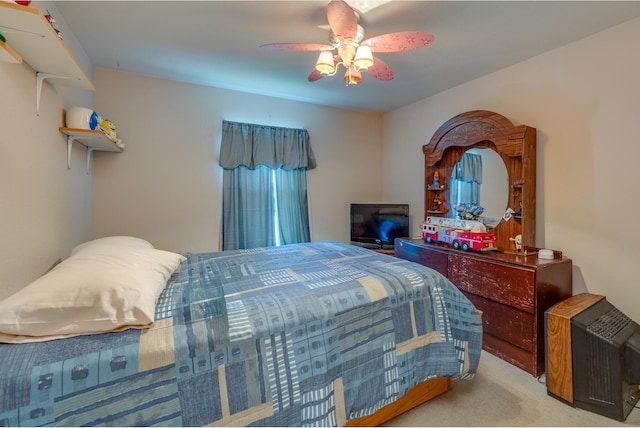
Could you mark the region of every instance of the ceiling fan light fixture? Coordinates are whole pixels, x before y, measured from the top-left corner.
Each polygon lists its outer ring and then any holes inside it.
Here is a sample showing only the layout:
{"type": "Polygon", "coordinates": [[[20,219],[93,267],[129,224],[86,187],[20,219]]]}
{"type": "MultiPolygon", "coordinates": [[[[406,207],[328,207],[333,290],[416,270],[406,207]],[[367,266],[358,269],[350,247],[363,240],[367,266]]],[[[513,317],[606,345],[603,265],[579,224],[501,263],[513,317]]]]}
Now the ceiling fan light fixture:
{"type": "Polygon", "coordinates": [[[353,61],[356,51],[356,45],[352,43],[343,43],[338,46],[338,56],[340,57],[341,61],[345,68],[349,68],[353,61]]]}
{"type": "Polygon", "coordinates": [[[372,67],[374,62],[372,52],[370,47],[365,45],[360,45],[357,49],[354,60],[353,64],[354,64],[356,70],[360,72],[365,71],[370,67],[372,67]]]}
{"type": "Polygon", "coordinates": [[[345,81],[347,86],[354,85],[356,85],[361,82],[362,78],[362,77],[361,73],[357,70],[356,69],[354,65],[353,64],[349,67],[348,67],[345,73],[344,78],[345,81]]]}
{"type": "Polygon", "coordinates": [[[335,73],[336,67],[334,61],[333,53],[330,51],[321,51],[316,64],[315,69],[319,72],[324,76],[329,76],[335,73]]]}
{"type": "MultiPolygon", "coordinates": [[[[365,30],[358,22],[361,14],[344,0],[331,0],[327,7],[327,17],[329,33],[329,44],[309,43],[277,43],[260,46],[265,49],[276,50],[313,51],[320,52],[314,68],[307,77],[308,82],[314,82],[326,77],[336,75],[340,64],[345,68],[344,80],[348,86],[360,83],[365,72],[370,76],[381,81],[389,81],[394,79],[393,70],[383,61],[373,56],[373,52],[399,52],[419,48],[426,46],[434,41],[433,35],[420,31],[407,31],[383,34],[365,40],[365,30]]],[[[362,0],[381,4],[392,0],[362,0]]]]}

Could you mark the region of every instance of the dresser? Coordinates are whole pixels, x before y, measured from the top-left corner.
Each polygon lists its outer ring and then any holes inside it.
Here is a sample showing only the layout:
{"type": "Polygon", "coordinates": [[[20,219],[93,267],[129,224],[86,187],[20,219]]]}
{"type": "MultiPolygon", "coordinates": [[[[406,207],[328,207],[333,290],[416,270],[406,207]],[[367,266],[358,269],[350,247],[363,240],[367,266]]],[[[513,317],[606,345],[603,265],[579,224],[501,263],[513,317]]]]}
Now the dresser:
{"type": "Polygon", "coordinates": [[[537,377],[545,371],[544,314],[547,309],[572,295],[572,261],[556,252],[554,259],[539,259],[535,251],[524,254],[500,252],[467,252],[438,244],[426,244],[422,240],[396,239],[395,244],[395,256],[433,268],[444,275],[465,294],[470,301],[483,313],[483,349],[537,377]]]}

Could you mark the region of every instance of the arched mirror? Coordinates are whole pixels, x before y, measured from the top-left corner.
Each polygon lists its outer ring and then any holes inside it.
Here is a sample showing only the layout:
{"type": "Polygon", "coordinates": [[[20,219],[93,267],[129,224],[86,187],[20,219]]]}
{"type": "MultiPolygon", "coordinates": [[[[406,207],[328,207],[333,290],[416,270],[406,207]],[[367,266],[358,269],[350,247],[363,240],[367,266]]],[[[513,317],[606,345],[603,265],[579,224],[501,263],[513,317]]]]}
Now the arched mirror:
{"type": "Polygon", "coordinates": [[[505,164],[500,156],[492,149],[485,147],[475,147],[466,151],[453,167],[451,176],[448,181],[450,208],[444,217],[455,218],[478,218],[490,228],[497,226],[509,206],[508,202],[509,190],[509,179],[505,164]]]}
{"type": "Polygon", "coordinates": [[[452,176],[457,176],[459,163],[465,154],[481,157],[483,166],[481,175],[476,174],[476,179],[483,182],[479,185],[480,199],[476,202],[483,207],[481,215],[485,223],[496,236],[496,246],[502,250],[514,249],[514,239],[519,235],[523,246],[535,247],[535,207],[536,129],[523,125],[515,126],[505,117],[493,112],[482,110],[477,110],[460,114],[447,121],[436,131],[428,144],[422,147],[425,158],[425,216],[457,217],[459,201],[453,201],[452,196],[456,198],[455,190],[452,191],[452,176]],[[433,184],[436,177],[438,181],[437,187],[433,184]],[[489,176],[489,171],[496,173],[489,176]],[[487,176],[483,175],[486,168],[487,176]]]}

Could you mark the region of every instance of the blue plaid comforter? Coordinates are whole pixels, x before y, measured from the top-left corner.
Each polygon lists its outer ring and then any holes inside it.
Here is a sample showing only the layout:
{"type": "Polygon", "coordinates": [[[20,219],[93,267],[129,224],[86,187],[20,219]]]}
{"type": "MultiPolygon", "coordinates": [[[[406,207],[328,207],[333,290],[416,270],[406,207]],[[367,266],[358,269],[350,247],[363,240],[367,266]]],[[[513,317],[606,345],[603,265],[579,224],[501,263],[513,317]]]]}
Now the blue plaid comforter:
{"type": "Polygon", "coordinates": [[[408,389],[432,377],[473,378],[481,354],[482,328],[478,311],[448,280],[430,268],[361,248],[336,242],[319,242],[257,249],[186,255],[187,259],[169,281],[157,304],[155,324],[148,330],[131,330],[21,345],[0,345],[0,426],[58,425],[63,426],[201,426],[205,425],[268,426],[342,425],[352,418],[368,415],[405,394],[408,389]]]}

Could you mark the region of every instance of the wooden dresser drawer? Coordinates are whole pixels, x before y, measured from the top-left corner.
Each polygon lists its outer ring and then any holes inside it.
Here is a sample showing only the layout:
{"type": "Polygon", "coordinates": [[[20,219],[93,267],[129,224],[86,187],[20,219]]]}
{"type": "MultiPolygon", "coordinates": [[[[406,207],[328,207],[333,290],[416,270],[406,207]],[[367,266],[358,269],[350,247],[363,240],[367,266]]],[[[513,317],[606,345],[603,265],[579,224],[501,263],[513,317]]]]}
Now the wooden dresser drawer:
{"type": "Polygon", "coordinates": [[[451,252],[449,258],[449,268],[448,277],[459,289],[530,313],[534,313],[535,272],[531,270],[502,263],[490,262],[451,252]]]}
{"type": "Polygon", "coordinates": [[[513,345],[530,352],[534,349],[534,316],[532,314],[515,309],[511,307],[506,307],[493,301],[465,292],[465,296],[473,303],[475,307],[483,312],[482,318],[483,322],[483,331],[513,345]]]}
{"type": "Polygon", "coordinates": [[[396,257],[404,258],[434,268],[451,280],[483,314],[483,349],[537,377],[545,371],[545,347],[544,312],[553,305],[572,295],[572,261],[562,256],[552,259],[538,259],[537,252],[527,256],[502,251],[480,252],[458,250],[439,244],[427,244],[418,239],[399,239],[395,241],[396,257]]]}
{"type": "Polygon", "coordinates": [[[425,247],[421,241],[418,245],[412,241],[397,240],[395,247],[395,256],[404,259],[418,263],[431,268],[446,276],[448,272],[448,259],[449,257],[448,250],[441,250],[435,246],[435,248],[425,247]]]}

